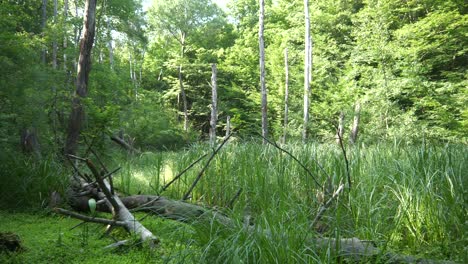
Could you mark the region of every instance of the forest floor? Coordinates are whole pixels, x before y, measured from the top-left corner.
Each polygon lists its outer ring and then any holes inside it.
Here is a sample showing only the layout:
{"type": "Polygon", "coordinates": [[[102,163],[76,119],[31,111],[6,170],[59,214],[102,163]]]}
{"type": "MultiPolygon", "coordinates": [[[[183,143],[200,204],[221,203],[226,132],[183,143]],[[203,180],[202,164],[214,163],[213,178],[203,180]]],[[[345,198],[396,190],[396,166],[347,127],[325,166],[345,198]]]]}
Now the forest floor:
{"type": "MultiPolygon", "coordinates": [[[[292,145],[284,147],[309,169],[309,173],[288,155],[274,147],[251,144],[229,144],[216,155],[191,195],[189,202],[216,209],[232,218],[238,227],[228,230],[215,225],[189,225],[137,212],[136,217],[162,241],[154,251],[135,243],[123,249],[112,250],[103,248],[116,241],[109,237],[101,237],[105,231],[103,226],[89,223],[80,225],[79,220],[54,214],[48,209],[13,208],[0,211],[0,232],[14,232],[21,238],[25,250],[12,254],[0,254],[0,263],[326,263],[333,263],[340,260],[328,251],[318,252],[304,241],[316,234],[334,238],[356,238],[373,241],[382,251],[468,264],[467,248],[468,240],[466,194],[468,167],[468,149],[465,145],[435,144],[409,144],[395,142],[356,147],[347,149],[352,187],[348,189],[347,171],[340,148],[334,145],[292,145]],[[312,228],[310,224],[315,216],[320,204],[340,183],[345,183],[346,189],[326,212],[320,222],[312,228]],[[258,228],[246,230],[244,223],[247,219],[258,228]]],[[[121,168],[115,178],[115,185],[120,193],[161,195],[176,200],[182,198],[207,161],[206,157],[194,166],[166,190],[162,192],[162,187],[199,157],[212,151],[208,146],[198,145],[184,151],[174,152],[145,153],[133,156],[121,155],[103,156],[109,169],[121,168]]],[[[38,165],[23,163],[10,167],[11,178],[4,181],[4,189],[0,188],[4,204],[19,205],[44,196],[50,186],[69,173],[49,161],[38,165]],[[31,166],[31,171],[25,170],[23,166],[31,166]],[[34,172],[41,178],[30,177],[34,172]]],[[[116,240],[129,239],[124,231],[114,230],[111,235],[116,240]]]]}
{"type": "MultiPolygon", "coordinates": [[[[49,212],[19,213],[0,211],[0,232],[13,232],[20,237],[23,248],[20,252],[5,254],[0,254],[0,263],[116,263],[167,263],[175,259],[179,262],[183,260],[182,253],[195,246],[190,244],[190,230],[185,225],[152,217],[147,218],[141,222],[149,228],[156,231],[162,243],[153,251],[136,244],[124,249],[112,250],[103,248],[114,242],[110,237],[101,238],[105,231],[104,227],[92,224],[86,224],[76,227],[81,221],[72,218],[60,216],[49,212]],[[180,240],[177,238],[183,238],[182,233],[186,234],[186,240],[180,240]],[[173,232],[178,232],[175,237],[173,232]]],[[[128,235],[124,231],[111,234],[115,238],[128,239],[128,235]]],[[[135,214],[142,218],[145,214],[135,214]]],[[[191,255],[196,251],[191,249],[191,255]]],[[[192,260],[187,263],[197,263],[192,260]]]]}

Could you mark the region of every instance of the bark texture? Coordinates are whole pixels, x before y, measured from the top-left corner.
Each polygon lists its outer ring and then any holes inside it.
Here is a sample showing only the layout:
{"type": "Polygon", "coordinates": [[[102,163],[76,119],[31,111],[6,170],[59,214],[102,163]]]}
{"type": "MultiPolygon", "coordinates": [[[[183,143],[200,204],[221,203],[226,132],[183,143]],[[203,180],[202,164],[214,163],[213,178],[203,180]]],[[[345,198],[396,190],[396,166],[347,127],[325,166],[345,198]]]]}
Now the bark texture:
{"type": "Polygon", "coordinates": [[[216,144],[216,135],[217,115],[217,69],[216,64],[212,64],[212,75],[211,79],[212,97],[211,118],[210,123],[211,126],[210,131],[210,143],[213,148],[216,144]]]}
{"type": "Polygon", "coordinates": [[[85,6],[85,14],[83,26],[83,33],[80,42],[80,49],[79,62],[77,68],[76,90],[72,100],[72,110],[70,116],[67,139],[65,149],[65,154],[72,154],[76,153],[79,137],[84,121],[85,111],[80,98],[85,98],[88,93],[88,81],[91,68],[91,52],[93,46],[95,31],[96,0],[87,0],[85,6]]]}
{"type": "Polygon", "coordinates": [[[359,124],[360,116],[361,106],[359,102],[356,102],[355,107],[354,119],[350,137],[350,142],[354,144],[355,143],[357,142],[359,128],[359,124]]]}
{"type": "Polygon", "coordinates": [[[184,131],[188,131],[188,115],[187,100],[185,91],[182,78],[182,66],[179,66],[179,80],[180,90],[180,94],[182,98],[183,105],[184,123],[184,131]]]}
{"type": "MultiPolygon", "coordinates": [[[[264,12],[265,0],[259,0],[260,5],[259,24],[259,39],[260,61],[259,60],[260,68],[260,76],[261,98],[262,124],[262,136],[267,139],[268,136],[268,130],[267,107],[267,92],[265,80],[265,67],[264,34],[264,12]]],[[[263,140],[263,143],[266,144],[266,140],[263,140]]]]}
{"type": "Polygon", "coordinates": [[[283,134],[282,143],[285,144],[286,142],[287,133],[288,127],[288,114],[289,106],[288,108],[289,92],[289,74],[288,55],[288,50],[289,49],[285,48],[284,53],[285,74],[285,90],[284,109],[284,117],[283,134]]]}
{"type": "Polygon", "coordinates": [[[304,143],[307,139],[308,135],[307,133],[307,129],[309,121],[310,93],[311,69],[311,45],[310,28],[309,5],[309,0],[304,0],[304,5],[305,27],[305,43],[304,66],[304,101],[303,105],[304,109],[302,138],[304,143]]]}

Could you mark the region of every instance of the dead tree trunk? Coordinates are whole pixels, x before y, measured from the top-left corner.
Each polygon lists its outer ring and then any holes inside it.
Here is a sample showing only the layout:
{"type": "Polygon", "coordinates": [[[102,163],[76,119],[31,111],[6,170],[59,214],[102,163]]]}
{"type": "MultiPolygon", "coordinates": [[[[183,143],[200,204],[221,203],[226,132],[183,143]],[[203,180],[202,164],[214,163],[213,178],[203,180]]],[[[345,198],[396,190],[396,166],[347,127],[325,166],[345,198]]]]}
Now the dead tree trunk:
{"type": "Polygon", "coordinates": [[[67,56],[66,51],[68,43],[67,42],[67,31],[66,24],[68,16],[68,8],[69,8],[68,4],[68,0],[64,0],[63,20],[63,28],[64,32],[63,43],[63,68],[66,73],[67,69],[67,56]]]}
{"type": "Polygon", "coordinates": [[[182,65],[180,65],[179,68],[179,80],[180,90],[180,94],[182,98],[183,105],[184,121],[184,131],[187,132],[188,130],[188,117],[187,102],[185,90],[183,85],[182,76],[182,65]]]}
{"type": "Polygon", "coordinates": [[[354,119],[350,137],[350,142],[354,145],[357,141],[359,126],[360,115],[361,107],[359,102],[356,102],[355,107],[354,119]]]}
{"type": "Polygon", "coordinates": [[[231,133],[231,129],[230,116],[227,116],[226,121],[225,140],[231,133]]]}
{"type": "Polygon", "coordinates": [[[91,67],[91,51],[93,46],[95,30],[96,0],[87,0],[85,6],[85,14],[83,26],[83,32],[80,44],[80,48],[79,63],[77,69],[76,90],[72,102],[72,110],[70,116],[67,140],[65,147],[65,154],[72,154],[76,153],[79,138],[85,114],[84,108],[80,100],[88,95],[88,80],[91,67]]]}
{"type": "Polygon", "coordinates": [[[37,159],[41,157],[40,146],[37,135],[35,129],[25,129],[21,131],[20,141],[20,145],[23,152],[36,155],[37,159]]]}
{"type": "MultiPolygon", "coordinates": [[[[41,23],[42,35],[44,35],[45,31],[46,24],[47,20],[47,0],[42,0],[42,19],[41,23]]],[[[46,56],[47,50],[45,47],[42,49],[41,56],[41,60],[43,64],[46,64],[46,56]]]]}
{"type": "Polygon", "coordinates": [[[339,116],[337,132],[336,136],[336,140],[337,144],[340,144],[340,141],[342,141],[344,133],[344,113],[341,111],[339,116]]]}
{"type": "MultiPolygon", "coordinates": [[[[259,28],[259,43],[260,57],[259,61],[260,67],[260,76],[261,96],[261,100],[262,122],[262,136],[267,139],[268,136],[268,130],[267,107],[267,93],[265,81],[265,62],[264,39],[264,10],[265,2],[264,0],[260,0],[259,28]]],[[[263,140],[263,143],[266,144],[266,140],[263,140]]]]}
{"type": "Polygon", "coordinates": [[[212,100],[211,115],[210,126],[211,124],[210,135],[210,144],[213,148],[216,144],[216,135],[217,115],[217,71],[216,64],[212,64],[212,76],[211,80],[212,84],[212,100]]]}
{"type": "Polygon", "coordinates": [[[284,117],[283,134],[282,143],[285,144],[286,142],[287,133],[288,127],[288,110],[289,86],[289,75],[288,56],[288,50],[289,49],[285,48],[284,53],[285,73],[285,97],[284,102],[285,106],[284,111],[284,117]]]}
{"type": "Polygon", "coordinates": [[[311,66],[311,51],[310,32],[310,28],[309,5],[309,0],[304,0],[305,29],[305,43],[304,66],[304,113],[303,124],[302,139],[304,143],[307,139],[308,135],[307,134],[307,130],[309,119],[309,109],[310,103],[309,99],[310,93],[311,66]]]}
{"type": "MultiPolygon", "coordinates": [[[[53,69],[56,69],[57,67],[57,57],[58,47],[56,35],[54,33],[52,47],[53,45],[52,52],[52,65],[53,69]]],[[[57,0],[54,0],[54,7],[53,22],[55,26],[57,23],[58,9],[58,5],[57,0]]]]}
{"type": "Polygon", "coordinates": [[[106,19],[107,29],[108,46],[109,52],[109,62],[111,70],[113,70],[114,66],[113,52],[112,37],[111,33],[112,29],[110,23],[110,19],[108,18],[106,19]]]}
{"type": "MultiPolygon", "coordinates": [[[[120,226],[125,228],[130,233],[138,235],[142,241],[149,241],[152,248],[159,241],[152,233],[137,220],[135,218],[122,201],[117,194],[113,193],[113,188],[106,179],[106,176],[110,178],[112,173],[108,173],[105,175],[101,175],[95,165],[88,159],[84,159],[69,155],[69,156],[85,162],[95,179],[95,181],[83,183],[76,181],[75,180],[74,185],[69,193],[71,205],[75,206],[80,203],[82,207],[86,199],[86,209],[89,209],[89,204],[88,202],[91,197],[87,197],[79,194],[87,191],[96,194],[92,197],[99,201],[95,204],[104,204],[113,215],[113,220],[85,216],[62,209],[58,208],[55,211],[59,213],[68,215],[86,221],[104,224],[108,224],[108,230],[111,230],[115,226],[120,226]]],[[[115,244],[117,246],[125,243],[127,241],[122,241],[115,244]]],[[[107,171],[104,167],[103,171],[107,171]]],[[[90,177],[82,177],[86,179],[90,177]]]]}

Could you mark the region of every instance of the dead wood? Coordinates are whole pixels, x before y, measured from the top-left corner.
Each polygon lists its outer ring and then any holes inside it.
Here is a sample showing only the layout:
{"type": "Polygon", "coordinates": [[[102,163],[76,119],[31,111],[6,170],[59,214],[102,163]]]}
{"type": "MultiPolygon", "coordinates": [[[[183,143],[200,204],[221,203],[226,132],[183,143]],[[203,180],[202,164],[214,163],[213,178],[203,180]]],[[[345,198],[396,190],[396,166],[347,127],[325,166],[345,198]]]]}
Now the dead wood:
{"type": "Polygon", "coordinates": [[[115,142],[122,147],[128,151],[139,155],[140,151],[136,149],[128,143],[122,139],[118,137],[114,136],[111,136],[110,139],[115,142]]]}
{"type": "MultiPolygon", "coordinates": [[[[83,208],[89,209],[88,206],[83,206],[83,200],[86,199],[86,203],[91,198],[95,198],[99,199],[100,206],[107,206],[113,215],[113,220],[103,221],[101,218],[100,223],[109,225],[108,229],[114,225],[118,225],[124,227],[129,232],[140,236],[141,241],[148,241],[152,248],[159,240],[152,233],[138,221],[135,218],[120,199],[118,195],[111,192],[111,187],[108,181],[101,176],[97,168],[89,159],[85,159],[73,156],[68,156],[83,161],[84,161],[94,176],[100,191],[95,188],[95,184],[91,184],[82,182],[74,182],[69,191],[71,206],[78,205],[83,209],[83,208]],[[88,191],[95,197],[81,196],[80,195],[88,191]]],[[[85,221],[96,222],[96,218],[91,218],[70,212],[63,209],[58,208],[54,211],[58,213],[65,214],[85,221]]]]}
{"type": "Polygon", "coordinates": [[[219,146],[214,150],[212,154],[203,168],[199,173],[195,180],[189,189],[183,197],[182,200],[186,200],[189,198],[192,191],[195,187],[198,182],[203,175],[205,170],[206,170],[212,160],[219,151],[222,148],[232,135],[232,132],[231,134],[227,136],[219,146]]]}
{"type": "MultiPolygon", "coordinates": [[[[161,196],[145,195],[134,195],[121,198],[126,207],[132,211],[136,211],[147,212],[163,218],[177,221],[188,224],[210,224],[215,221],[226,228],[233,229],[238,228],[237,222],[231,218],[219,212],[201,206],[180,201],[172,200],[161,196]]],[[[454,263],[449,261],[441,261],[418,258],[413,256],[402,255],[386,252],[376,247],[372,241],[361,240],[357,238],[346,238],[314,237],[312,233],[310,238],[305,241],[310,247],[320,251],[325,250],[329,250],[338,256],[350,261],[358,262],[369,261],[371,262],[376,259],[380,259],[388,263],[454,263]]],[[[254,226],[248,225],[245,227],[248,232],[254,232],[259,229],[254,226]]],[[[328,201],[335,199],[338,194],[342,191],[344,185],[340,185],[340,188],[335,192],[334,197],[328,201]]],[[[109,208],[101,207],[102,211],[109,212],[109,208]]],[[[265,235],[269,235],[269,231],[264,231],[265,235]]]]}

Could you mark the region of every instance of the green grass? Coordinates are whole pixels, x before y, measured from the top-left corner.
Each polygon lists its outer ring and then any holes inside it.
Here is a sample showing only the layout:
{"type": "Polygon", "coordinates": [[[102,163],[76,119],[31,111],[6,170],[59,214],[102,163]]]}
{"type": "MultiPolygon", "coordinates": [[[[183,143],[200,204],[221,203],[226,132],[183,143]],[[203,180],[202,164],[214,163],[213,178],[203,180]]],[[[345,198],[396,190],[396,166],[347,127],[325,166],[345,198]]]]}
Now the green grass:
{"type": "MultiPolygon", "coordinates": [[[[4,217],[14,217],[19,221],[0,221],[0,230],[18,232],[25,240],[42,239],[57,240],[61,231],[68,246],[89,252],[89,256],[82,254],[78,257],[63,252],[66,248],[48,246],[43,250],[75,262],[94,259],[110,259],[117,264],[151,259],[156,262],[187,263],[300,263],[335,262],[337,257],[325,252],[319,253],[305,240],[315,234],[309,227],[318,207],[316,196],[321,190],[299,164],[273,147],[254,144],[232,144],[223,148],[213,161],[192,193],[191,202],[217,208],[237,220],[237,228],[227,229],[214,224],[189,226],[182,224],[147,217],[144,223],[157,235],[162,237],[162,246],[155,252],[148,254],[146,250],[130,249],[125,257],[113,252],[102,252],[101,247],[111,242],[107,239],[100,239],[93,234],[100,233],[92,231],[86,246],[78,247],[84,237],[72,239],[79,230],[68,231],[77,221],[54,216],[10,215],[4,217]],[[51,230],[40,234],[22,232],[21,219],[39,219],[40,230],[51,230]],[[256,225],[256,232],[247,232],[241,222],[247,214],[256,225]],[[231,210],[225,208],[239,189],[243,191],[231,210]]],[[[436,259],[446,259],[466,263],[468,259],[465,252],[468,243],[466,191],[468,172],[468,148],[464,145],[423,144],[414,145],[396,142],[355,147],[348,150],[353,186],[339,197],[338,202],[327,211],[320,223],[326,237],[356,237],[366,240],[374,240],[381,247],[395,252],[436,259]]],[[[137,157],[121,157],[111,163],[122,168],[115,180],[118,189],[126,193],[158,194],[164,184],[204,153],[211,153],[206,145],[197,145],[185,151],[156,153],[144,153],[137,157]]],[[[284,146],[307,166],[318,181],[324,185],[329,174],[335,187],[345,180],[345,168],[340,148],[334,145],[302,144],[284,146]],[[318,167],[317,160],[325,172],[318,167]]],[[[161,195],[180,200],[205,163],[206,157],[161,195]]],[[[27,250],[22,258],[37,260],[27,250]]],[[[33,243],[27,246],[33,252],[38,246],[33,243]]],[[[102,228],[89,224],[89,230],[102,228]]]]}

